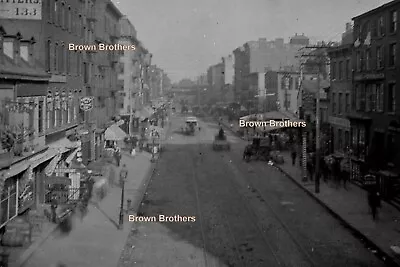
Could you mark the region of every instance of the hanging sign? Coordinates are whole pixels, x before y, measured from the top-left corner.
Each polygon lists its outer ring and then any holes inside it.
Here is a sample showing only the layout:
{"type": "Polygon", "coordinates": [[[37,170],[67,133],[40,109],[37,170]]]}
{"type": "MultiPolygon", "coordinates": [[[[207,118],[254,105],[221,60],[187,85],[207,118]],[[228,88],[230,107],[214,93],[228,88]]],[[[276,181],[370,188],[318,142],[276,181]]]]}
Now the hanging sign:
{"type": "Polygon", "coordinates": [[[80,100],[80,109],[84,111],[88,111],[92,109],[93,108],[93,104],[94,98],[92,97],[81,97],[80,100]]]}
{"type": "Polygon", "coordinates": [[[53,104],[55,104],[54,108],[57,110],[60,110],[61,108],[61,100],[60,95],[58,91],[55,92],[55,98],[54,96],[55,103],[53,104]]]}
{"type": "Polygon", "coordinates": [[[49,111],[53,110],[53,95],[51,91],[48,91],[47,98],[47,108],[49,111]]]}

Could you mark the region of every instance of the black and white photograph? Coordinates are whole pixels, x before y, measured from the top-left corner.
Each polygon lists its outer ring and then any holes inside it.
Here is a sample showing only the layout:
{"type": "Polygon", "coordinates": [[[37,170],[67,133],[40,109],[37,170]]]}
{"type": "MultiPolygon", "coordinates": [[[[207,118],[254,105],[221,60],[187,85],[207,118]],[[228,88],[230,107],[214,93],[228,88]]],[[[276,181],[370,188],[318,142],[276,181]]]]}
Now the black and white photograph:
{"type": "Polygon", "coordinates": [[[396,267],[400,267],[400,107],[400,91],[396,92],[400,79],[400,23],[400,0],[131,0],[0,0],[0,267],[396,267]]]}

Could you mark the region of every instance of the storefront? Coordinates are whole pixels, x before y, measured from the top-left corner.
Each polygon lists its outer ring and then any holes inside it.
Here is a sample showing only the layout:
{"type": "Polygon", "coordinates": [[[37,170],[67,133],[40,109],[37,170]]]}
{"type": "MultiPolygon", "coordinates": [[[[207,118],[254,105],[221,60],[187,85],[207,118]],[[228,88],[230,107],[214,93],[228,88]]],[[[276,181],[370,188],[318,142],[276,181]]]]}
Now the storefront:
{"type": "Polygon", "coordinates": [[[7,223],[18,215],[19,187],[20,181],[24,181],[26,178],[26,172],[29,166],[26,161],[21,162],[21,163],[13,165],[8,169],[1,173],[1,192],[0,215],[0,228],[4,227],[7,223]]]}

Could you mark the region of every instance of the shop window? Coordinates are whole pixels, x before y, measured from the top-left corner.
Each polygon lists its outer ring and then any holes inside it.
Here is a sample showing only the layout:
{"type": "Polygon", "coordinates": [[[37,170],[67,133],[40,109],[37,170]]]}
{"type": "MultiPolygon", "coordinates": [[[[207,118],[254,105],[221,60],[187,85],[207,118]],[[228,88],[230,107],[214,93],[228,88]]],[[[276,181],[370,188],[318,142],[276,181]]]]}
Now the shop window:
{"type": "Polygon", "coordinates": [[[390,83],[388,86],[388,106],[387,111],[391,113],[394,113],[396,110],[396,98],[395,94],[396,88],[396,84],[394,83],[390,83]]]}
{"type": "Polygon", "coordinates": [[[17,177],[6,179],[1,197],[0,211],[1,213],[0,222],[1,226],[3,226],[10,220],[14,218],[17,214],[17,196],[18,198],[17,189],[17,177]]]}

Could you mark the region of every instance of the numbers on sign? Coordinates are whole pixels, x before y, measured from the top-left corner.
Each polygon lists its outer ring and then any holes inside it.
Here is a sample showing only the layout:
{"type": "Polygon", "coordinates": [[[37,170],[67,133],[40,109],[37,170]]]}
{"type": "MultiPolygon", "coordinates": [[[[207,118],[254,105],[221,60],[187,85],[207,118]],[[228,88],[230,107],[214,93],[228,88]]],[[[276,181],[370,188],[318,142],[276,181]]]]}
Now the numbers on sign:
{"type": "Polygon", "coordinates": [[[18,16],[35,16],[39,13],[38,12],[36,8],[33,8],[31,11],[29,8],[16,8],[15,10],[15,14],[18,16]]]}

